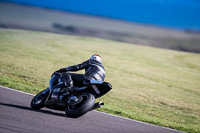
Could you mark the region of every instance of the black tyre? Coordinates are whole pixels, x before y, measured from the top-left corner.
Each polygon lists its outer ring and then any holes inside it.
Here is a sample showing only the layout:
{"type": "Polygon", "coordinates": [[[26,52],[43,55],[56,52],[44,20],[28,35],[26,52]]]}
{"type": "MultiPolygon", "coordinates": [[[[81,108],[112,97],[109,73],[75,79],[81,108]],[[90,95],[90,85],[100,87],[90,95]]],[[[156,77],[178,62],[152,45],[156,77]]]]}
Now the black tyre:
{"type": "Polygon", "coordinates": [[[39,93],[32,99],[31,104],[31,108],[35,109],[39,109],[44,107],[45,101],[47,97],[49,91],[46,89],[44,90],[39,93]]]}
{"type": "Polygon", "coordinates": [[[77,97],[77,101],[72,101],[69,105],[68,103],[65,107],[65,112],[68,117],[76,118],[81,116],[85,114],[89,111],[91,110],[94,105],[95,101],[95,97],[92,94],[88,93],[83,93],[76,96],[77,97]]]}

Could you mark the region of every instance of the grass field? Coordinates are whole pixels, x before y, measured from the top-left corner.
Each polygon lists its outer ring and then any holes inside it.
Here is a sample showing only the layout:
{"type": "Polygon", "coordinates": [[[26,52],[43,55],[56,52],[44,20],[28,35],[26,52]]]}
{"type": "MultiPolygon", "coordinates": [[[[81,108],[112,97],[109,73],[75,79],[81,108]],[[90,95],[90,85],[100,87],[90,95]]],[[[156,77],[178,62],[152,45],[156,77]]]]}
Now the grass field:
{"type": "Polygon", "coordinates": [[[17,30],[0,29],[0,85],[9,87],[31,93],[35,94],[48,86],[48,81],[52,73],[59,68],[80,63],[88,58],[95,53],[102,55],[104,64],[106,71],[106,81],[111,83],[113,87],[111,92],[97,100],[101,100],[105,102],[105,106],[99,110],[105,112],[129,118],[175,129],[187,132],[200,132],[200,55],[198,54],[187,53],[135,45],[87,37],[71,36],[38,32],[17,30]]]}

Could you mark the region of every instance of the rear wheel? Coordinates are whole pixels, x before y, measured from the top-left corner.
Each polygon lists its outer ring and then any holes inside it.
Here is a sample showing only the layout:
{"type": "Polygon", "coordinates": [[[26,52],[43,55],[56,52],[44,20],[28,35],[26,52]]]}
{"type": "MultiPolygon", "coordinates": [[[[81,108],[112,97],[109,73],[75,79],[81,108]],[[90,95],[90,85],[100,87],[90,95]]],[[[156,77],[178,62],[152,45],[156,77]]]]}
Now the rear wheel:
{"type": "Polygon", "coordinates": [[[66,104],[65,108],[65,112],[68,117],[76,118],[81,116],[85,114],[89,111],[91,110],[94,105],[95,101],[95,97],[92,94],[88,93],[82,93],[78,95],[73,98],[69,104],[66,104]]]}
{"type": "Polygon", "coordinates": [[[49,89],[46,89],[36,95],[32,100],[31,103],[31,108],[35,109],[39,109],[44,107],[45,101],[47,97],[49,91],[47,90],[49,89]]]}

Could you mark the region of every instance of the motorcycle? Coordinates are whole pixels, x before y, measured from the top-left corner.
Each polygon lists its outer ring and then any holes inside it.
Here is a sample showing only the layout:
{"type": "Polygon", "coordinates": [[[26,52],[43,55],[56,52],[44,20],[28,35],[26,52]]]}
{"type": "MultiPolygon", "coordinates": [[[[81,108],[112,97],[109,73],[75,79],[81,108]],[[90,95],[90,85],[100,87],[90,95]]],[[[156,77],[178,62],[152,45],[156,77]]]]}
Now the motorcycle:
{"type": "Polygon", "coordinates": [[[84,86],[80,87],[78,87],[78,91],[74,92],[72,92],[68,90],[63,88],[62,75],[64,74],[62,73],[55,72],[49,81],[49,87],[39,93],[32,99],[31,104],[31,108],[34,109],[40,109],[44,107],[52,109],[57,110],[65,111],[66,116],[68,117],[77,118],[84,115],[88,112],[92,110],[94,110],[98,108],[101,108],[104,104],[102,101],[95,103],[95,99],[96,99],[104,95],[112,89],[112,85],[106,82],[93,80],[88,80],[83,82],[84,86]]]}

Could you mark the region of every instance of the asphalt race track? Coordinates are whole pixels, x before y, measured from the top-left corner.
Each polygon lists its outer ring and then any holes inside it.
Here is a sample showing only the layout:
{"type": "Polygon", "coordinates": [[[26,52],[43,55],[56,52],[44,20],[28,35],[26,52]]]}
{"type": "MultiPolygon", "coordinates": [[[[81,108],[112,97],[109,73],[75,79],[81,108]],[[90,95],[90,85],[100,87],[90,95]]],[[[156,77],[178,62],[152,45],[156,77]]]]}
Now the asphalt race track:
{"type": "Polygon", "coordinates": [[[88,113],[82,117],[74,119],[66,117],[64,112],[60,111],[56,111],[45,108],[38,110],[32,110],[30,107],[30,102],[34,95],[30,94],[17,91],[4,87],[0,86],[0,133],[180,133],[182,132],[171,129],[157,126],[145,123],[132,120],[103,113],[96,111],[92,111],[88,113]]]}

